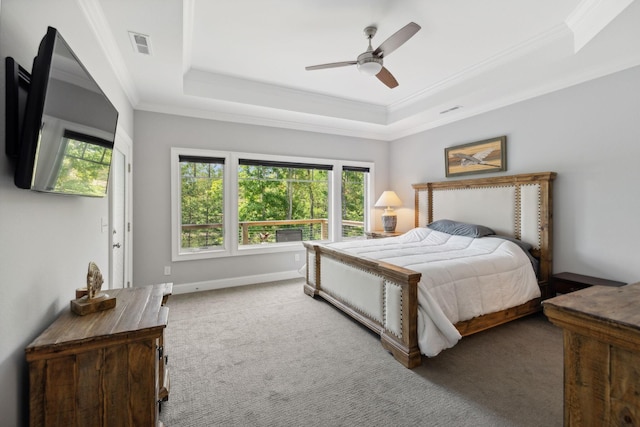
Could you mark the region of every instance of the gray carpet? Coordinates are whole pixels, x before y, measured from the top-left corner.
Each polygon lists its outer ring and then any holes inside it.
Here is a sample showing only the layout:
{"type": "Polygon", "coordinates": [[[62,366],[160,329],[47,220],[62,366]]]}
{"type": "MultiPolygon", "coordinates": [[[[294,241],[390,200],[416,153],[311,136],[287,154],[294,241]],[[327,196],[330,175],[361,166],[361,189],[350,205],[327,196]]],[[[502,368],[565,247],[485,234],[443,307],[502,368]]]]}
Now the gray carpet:
{"type": "Polygon", "coordinates": [[[301,280],[290,281],[171,296],[166,342],[170,368],[171,386],[169,401],[162,405],[161,420],[168,426],[534,426],[562,426],[562,333],[540,313],[463,339],[458,345],[431,359],[423,358],[423,366],[412,370],[406,369],[381,347],[378,337],[354,322],[321,299],[313,299],[303,294],[301,280]]]}

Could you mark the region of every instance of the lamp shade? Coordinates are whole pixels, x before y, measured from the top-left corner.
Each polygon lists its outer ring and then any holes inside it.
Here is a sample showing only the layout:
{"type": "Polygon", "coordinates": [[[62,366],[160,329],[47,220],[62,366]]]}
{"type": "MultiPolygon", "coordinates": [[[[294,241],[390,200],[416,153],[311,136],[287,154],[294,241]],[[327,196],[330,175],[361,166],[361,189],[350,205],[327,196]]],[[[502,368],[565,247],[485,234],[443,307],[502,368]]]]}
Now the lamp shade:
{"type": "Polygon", "coordinates": [[[388,207],[401,206],[402,202],[394,191],[384,191],[380,197],[375,204],[375,207],[388,207]]]}

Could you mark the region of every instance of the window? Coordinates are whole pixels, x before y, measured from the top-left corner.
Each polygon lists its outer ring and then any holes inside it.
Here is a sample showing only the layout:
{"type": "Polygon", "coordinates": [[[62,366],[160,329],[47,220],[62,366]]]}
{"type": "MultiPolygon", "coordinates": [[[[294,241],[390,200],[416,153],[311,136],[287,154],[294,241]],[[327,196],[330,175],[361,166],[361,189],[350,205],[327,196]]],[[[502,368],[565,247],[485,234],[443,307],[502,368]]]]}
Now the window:
{"type": "Polygon", "coordinates": [[[357,238],[362,236],[365,230],[366,214],[369,167],[342,166],[341,196],[342,224],[341,230],[343,239],[357,238]]]}
{"type": "Polygon", "coordinates": [[[277,251],[300,250],[300,240],[340,240],[344,238],[362,238],[368,222],[369,178],[372,163],[352,162],[347,166],[336,160],[316,159],[172,148],[172,257],[174,261],[277,251]]]}
{"type": "Polygon", "coordinates": [[[181,251],[189,251],[207,249],[223,246],[224,238],[224,202],[223,198],[224,172],[224,158],[179,155],[181,193],[180,202],[181,221],[180,244],[181,251]]]}
{"type": "Polygon", "coordinates": [[[333,169],[331,165],[308,164],[289,162],[281,162],[246,159],[240,159],[238,169],[238,215],[240,226],[239,245],[274,243],[293,240],[294,236],[299,235],[301,240],[322,240],[328,237],[328,216],[329,172],[333,169]],[[288,229],[286,235],[281,232],[288,229]]]}
{"type": "Polygon", "coordinates": [[[229,205],[229,154],[210,150],[180,149],[172,148],[171,153],[171,241],[173,261],[208,258],[229,255],[227,240],[229,233],[227,223],[230,216],[229,205]]]}

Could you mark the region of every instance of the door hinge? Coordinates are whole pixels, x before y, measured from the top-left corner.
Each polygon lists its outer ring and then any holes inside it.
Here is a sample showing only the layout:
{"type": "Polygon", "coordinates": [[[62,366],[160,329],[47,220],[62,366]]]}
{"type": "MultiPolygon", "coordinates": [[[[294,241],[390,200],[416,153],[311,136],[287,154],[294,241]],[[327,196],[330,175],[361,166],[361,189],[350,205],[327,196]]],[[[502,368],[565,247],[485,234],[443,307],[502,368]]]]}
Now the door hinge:
{"type": "Polygon", "coordinates": [[[131,163],[128,163],[128,172],[131,173],[132,168],[131,163]]]}
{"type": "Polygon", "coordinates": [[[131,230],[131,224],[129,221],[127,224],[127,231],[130,232],[131,230]]]}

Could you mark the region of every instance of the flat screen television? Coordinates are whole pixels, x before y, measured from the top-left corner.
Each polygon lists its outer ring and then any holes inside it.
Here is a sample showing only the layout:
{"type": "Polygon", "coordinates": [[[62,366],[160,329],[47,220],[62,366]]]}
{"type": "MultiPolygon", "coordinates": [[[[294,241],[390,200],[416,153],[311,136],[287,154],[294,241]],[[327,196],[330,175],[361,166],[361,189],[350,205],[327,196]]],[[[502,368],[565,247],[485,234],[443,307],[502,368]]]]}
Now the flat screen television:
{"type": "MultiPolygon", "coordinates": [[[[21,126],[17,133],[20,137],[17,144],[6,140],[7,147],[13,146],[17,155],[14,182],[17,187],[45,192],[97,197],[104,197],[107,191],[118,113],[114,107],[56,29],[50,26],[39,47],[38,53],[34,60],[21,126]]],[[[15,108],[22,108],[19,101],[15,108]]],[[[7,91],[12,93],[21,92],[17,90],[7,91]]],[[[13,83],[18,79],[11,76],[13,83]]],[[[7,74],[7,84],[11,84],[7,74]]]]}

